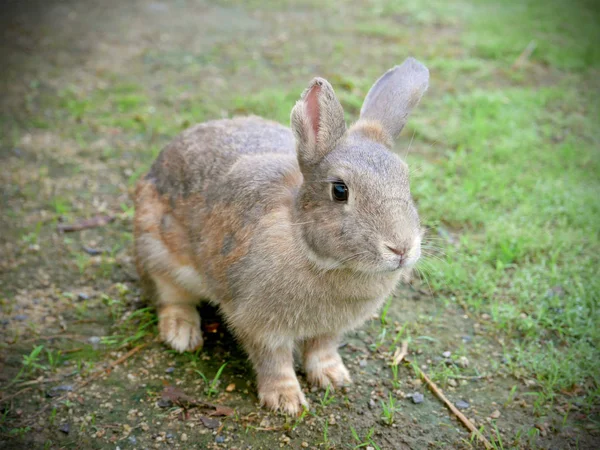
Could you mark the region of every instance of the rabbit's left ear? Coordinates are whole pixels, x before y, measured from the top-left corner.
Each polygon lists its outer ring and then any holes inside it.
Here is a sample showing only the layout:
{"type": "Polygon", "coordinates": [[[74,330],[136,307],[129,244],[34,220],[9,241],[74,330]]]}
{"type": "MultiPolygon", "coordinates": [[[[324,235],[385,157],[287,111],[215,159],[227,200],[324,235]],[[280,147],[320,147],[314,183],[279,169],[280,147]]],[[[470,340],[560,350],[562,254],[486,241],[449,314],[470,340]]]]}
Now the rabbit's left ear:
{"type": "Polygon", "coordinates": [[[379,122],[391,139],[396,139],[405,125],[408,117],[413,108],[417,105],[428,86],[429,78],[429,72],[427,68],[414,58],[407,58],[402,64],[391,69],[378,79],[368,92],[361,109],[360,119],[379,122]]]}
{"type": "Polygon", "coordinates": [[[331,150],[346,131],[343,109],[331,86],[325,79],[315,78],[304,92],[301,98],[296,104],[291,113],[291,127],[296,137],[298,157],[301,168],[316,164],[331,150]]]}

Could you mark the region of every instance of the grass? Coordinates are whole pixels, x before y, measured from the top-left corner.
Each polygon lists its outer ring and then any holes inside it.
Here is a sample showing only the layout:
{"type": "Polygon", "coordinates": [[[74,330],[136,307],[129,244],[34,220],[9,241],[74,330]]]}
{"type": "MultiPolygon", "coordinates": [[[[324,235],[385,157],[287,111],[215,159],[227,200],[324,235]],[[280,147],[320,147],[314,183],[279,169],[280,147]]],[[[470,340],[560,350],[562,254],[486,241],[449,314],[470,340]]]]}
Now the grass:
{"type": "Polygon", "coordinates": [[[225,363],[220,366],[212,380],[209,380],[204,373],[199,370],[195,370],[196,373],[201,376],[205,383],[205,393],[209,398],[218,394],[219,392],[218,387],[220,383],[220,378],[227,363],[225,363]]]}
{"type": "Polygon", "coordinates": [[[391,426],[394,422],[394,418],[395,414],[400,410],[396,403],[397,401],[391,393],[389,393],[388,397],[387,402],[381,401],[382,411],[382,420],[386,425],[391,426]]]}

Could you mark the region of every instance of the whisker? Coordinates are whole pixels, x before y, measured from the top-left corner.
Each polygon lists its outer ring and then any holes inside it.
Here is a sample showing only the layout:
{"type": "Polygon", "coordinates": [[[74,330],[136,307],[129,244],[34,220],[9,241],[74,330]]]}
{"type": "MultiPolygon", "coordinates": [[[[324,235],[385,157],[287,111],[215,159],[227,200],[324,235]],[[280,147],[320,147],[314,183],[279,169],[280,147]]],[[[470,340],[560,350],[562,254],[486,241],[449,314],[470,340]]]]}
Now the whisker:
{"type": "Polygon", "coordinates": [[[291,225],[302,225],[312,223],[315,221],[313,220],[314,221],[310,221],[295,223],[291,223],[291,225]]]}
{"type": "Polygon", "coordinates": [[[411,147],[416,133],[416,130],[413,130],[413,133],[407,150],[404,157],[406,159],[408,156],[410,152],[411,147]]]}

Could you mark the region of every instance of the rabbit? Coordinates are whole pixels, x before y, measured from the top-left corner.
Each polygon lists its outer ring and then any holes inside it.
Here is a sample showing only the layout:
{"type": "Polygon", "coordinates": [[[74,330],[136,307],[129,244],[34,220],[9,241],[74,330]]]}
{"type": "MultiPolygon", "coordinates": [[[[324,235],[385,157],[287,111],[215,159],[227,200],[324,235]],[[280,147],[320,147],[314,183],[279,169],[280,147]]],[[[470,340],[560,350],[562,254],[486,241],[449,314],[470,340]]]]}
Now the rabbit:
{"type": "Polygon", "coordinates": [[[202,299],[219,306],[228,326],[247,353],[256,372],[259,404],[294,416],[308,405],[294,370],[294,352],[301,356],[308,382],[321,388],[336,388],[352,382],[338,350],[342,336],[375,314],[404,274],[420,258],[422,233],[418,214],[410,193],[408,165],[391,150],[409,115],[428,87],[429,70],[414,58],[407,58],[402,64],[387,71],[368,91],[357,122],[347,129],[343,109],[328,81],[315,77],[291,111],[291,128],[255,116],[211,121],[188,128],[163,149],[147,173],[136,185],[134,231],[136,265],[145,290],[155,301],[160,336],[165,343],[179,352],[192,351],[203,346],[198,305],[202,299]]]}

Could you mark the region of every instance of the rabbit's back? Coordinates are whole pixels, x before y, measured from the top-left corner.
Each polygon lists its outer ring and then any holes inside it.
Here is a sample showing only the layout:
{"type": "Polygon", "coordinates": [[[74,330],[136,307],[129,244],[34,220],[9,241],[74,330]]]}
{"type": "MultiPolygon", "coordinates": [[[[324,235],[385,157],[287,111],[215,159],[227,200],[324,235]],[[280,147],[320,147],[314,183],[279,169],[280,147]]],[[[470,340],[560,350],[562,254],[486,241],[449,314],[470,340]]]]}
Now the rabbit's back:
{"type": "Polygon", "coordinates": [[[261,154],[276,154],[287,155],[295,158],[294,138],[290,130],[280,124],[257,117],[243,117],[231,119],[216,120],[197,125],[184,131],[162,151],[152,166],[147,176],[153,183],[160,194],[172,197],[185,197],[195,193],[205,192],[220,185],[223,179],[240,159],[261,154]]]}

